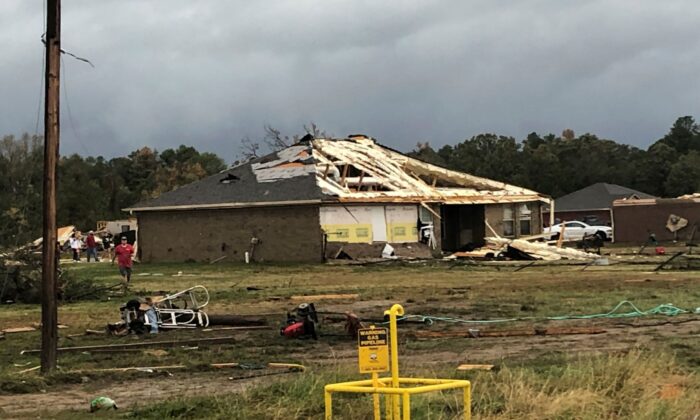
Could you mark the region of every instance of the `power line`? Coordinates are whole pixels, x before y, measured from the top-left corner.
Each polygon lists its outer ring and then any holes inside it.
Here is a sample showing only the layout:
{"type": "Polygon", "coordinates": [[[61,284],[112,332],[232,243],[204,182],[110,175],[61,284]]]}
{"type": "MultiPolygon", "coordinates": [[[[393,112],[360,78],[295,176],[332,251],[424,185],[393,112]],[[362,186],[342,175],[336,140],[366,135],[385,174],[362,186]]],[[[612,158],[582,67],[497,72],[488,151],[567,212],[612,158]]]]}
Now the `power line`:
{"type": "MultiPolygon", "coordinates": [[[[40,83],[36,116],[36,119],[34,137],[38,136],[39,125],[41,110],[41,106],[43,97],[44,81],[45,54],[45,50],[42,50],[42,63],[41,68],[40,83]]],[[[41,37],[43,45],[43,40],[45,35],[46,23],[46,1],[42,1],[42,24],[44,31],[41,37]]]]}
{"type": "Polygon", "coordinates": [[[66,108],[70,125],[72,130],[75,137],[78,141],[86,155],[86,157],[90,155],[90,153],[81,138],[77,130],[76,130],[68,98],[67,77],[66,78],[67,71],[66,67],[65,62],[61,55],[61,60],[63,71],[62,80],[63,78],[63,89],[66,108]]]}

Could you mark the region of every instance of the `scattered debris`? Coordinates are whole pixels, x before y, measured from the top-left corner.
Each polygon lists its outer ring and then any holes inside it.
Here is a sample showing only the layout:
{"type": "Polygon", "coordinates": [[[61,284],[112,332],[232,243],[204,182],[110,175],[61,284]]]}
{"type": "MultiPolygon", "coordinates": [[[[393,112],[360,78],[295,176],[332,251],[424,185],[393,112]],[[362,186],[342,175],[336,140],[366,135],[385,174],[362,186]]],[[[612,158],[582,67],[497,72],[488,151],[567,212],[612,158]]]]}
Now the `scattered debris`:
{"type": "Polygon", "coordinates": [[[310,337],[317,341],[318,337],[317,333],[318,325],[318,318],[314,303],[302,303],[296,307],[293,311],[287,313],[287,317],[286,326],[280,329],[280,335],[289,338],[306,338],[310,337]]]}
{"type": "Polygon", "coordinates": [[[264,319],[245,317],[227,314],[210,315],[202,310],[208,305],[210,299],[208,291],[205,287],[198,285],[173,294],[154,296],[131,300],[120,307],[121,322],[108,325],[108,331],[113,335],[122,335],[130,333],[143,334],[148,332],[155,333],[160,330],[177,329],[206,328],[213,325],[238,326],[259,326],[267,324],[264,319]]]}
{"type": "Polygon", "coordinates": [[[96,398],[91,401],[90,406],[90,412],[93,412],[101,410],[118,409],[118,407],[114,400],[110,399],[111,398],[101,396],[96,398]]]}
{"type": "Polygon", "coordinates": [[[497,246],[510,248],[533,258],[534,259],[548,260],[550,261],[562,259],[589,260],[601,260],[601,255],[589,253],[570,248],[551,246],[545,243],[537,242],[532,242],[521,239],[511,239],[492,237],[488,237],[484,239],[489,243],[497,246]]]}

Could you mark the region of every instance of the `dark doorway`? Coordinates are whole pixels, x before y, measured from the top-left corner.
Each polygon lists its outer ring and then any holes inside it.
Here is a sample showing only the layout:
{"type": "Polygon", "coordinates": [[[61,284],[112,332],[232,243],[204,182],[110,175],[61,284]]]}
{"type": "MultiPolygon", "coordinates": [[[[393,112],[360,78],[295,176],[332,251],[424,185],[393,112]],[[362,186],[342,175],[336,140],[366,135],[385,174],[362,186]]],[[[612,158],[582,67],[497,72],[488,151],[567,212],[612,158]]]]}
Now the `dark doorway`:
{"type": "Polygon", "coordinates": [[[485,209],[484,205],[441,205],[441,234],[442,250],[452,252],[462,250],[467,250],[483,246],[485,234],[485,209]]]}

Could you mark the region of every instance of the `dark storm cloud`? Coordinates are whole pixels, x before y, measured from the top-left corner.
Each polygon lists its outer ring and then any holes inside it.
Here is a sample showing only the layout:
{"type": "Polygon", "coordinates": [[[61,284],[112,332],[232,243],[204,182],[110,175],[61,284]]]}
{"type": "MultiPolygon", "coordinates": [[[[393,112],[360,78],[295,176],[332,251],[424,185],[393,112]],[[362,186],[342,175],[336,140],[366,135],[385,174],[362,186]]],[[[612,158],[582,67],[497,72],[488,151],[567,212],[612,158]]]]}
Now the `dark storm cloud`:
{"type": "MultiPolygon", "coordinates": [[[[310,120],[334,135],[363,132],[401,150],[409,150],[418,141],[428,140],[437,145],[456,142],[481,132],[494,132],[523,138],[530,131],[559,133],[568,127],[644,147],[665,133],[677,116],[698,114],[700,55],[699,19],[700,5],[692,1],[567,1],[335,2],[289,1],[247,2],[213,1],[63,1],[63,48],[93,61],[95,68],[65,56],[64,71],[72,122],[64,105],[62,153],[119,155],[144,145],[161,149],[185,143],[234,159],[241,137],[261,138],[266,123],[288,133],[298,133],[310,120]]],[[[1,133],[34,132],[43,50],[39,40],[42,30],[42,0],[6,0],[0,3],[0,34],[4,40],[0,116],[1,133]]]]}

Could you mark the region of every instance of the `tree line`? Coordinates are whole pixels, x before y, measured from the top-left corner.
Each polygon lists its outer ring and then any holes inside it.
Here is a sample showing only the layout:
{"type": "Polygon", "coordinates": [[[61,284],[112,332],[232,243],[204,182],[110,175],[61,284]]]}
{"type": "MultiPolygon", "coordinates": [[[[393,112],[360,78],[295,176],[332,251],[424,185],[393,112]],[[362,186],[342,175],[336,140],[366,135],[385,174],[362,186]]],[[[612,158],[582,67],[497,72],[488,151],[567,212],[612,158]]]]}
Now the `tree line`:
{"type": "Polygon", "coordinates": [[[660,197],[672,197],[700,191],[700,127],[690,115],[677,119],[667,134],[645,150],[587,133],[577,137],[571,129],[564,130],[560,137],[553,134],[542,135],[533,132],[520,142],[512,137],[493,134],[480,134],[455,145],[446,145],[436,150],[428,143],[420,143],[408,154],[413,157],[448,168],[525,187],[557,198],[597,182],[603,182],[621,185],[660,197]]]}
{"type": "MultiPolygon", "coordinates": [[[[226,169],[225,161],[213,153],[202,153],[191,147],[183,145],[176,149],[167,149],[160,152],[146,147],[133,151],[127,156],[108,159],[101,157],[83,157],[77,154],[61,157],[58,164],[57,219],[58,226],[75,225],[80,229],[94,228],[98,220],[112,220],[125,217],[121,209],[144,199],[155,197],[165,192],[226,169]]],[[[42,223],[43,137],[26,134],[19,137],[5,135],[0,143],[0,224],[0,247],[17,246],[41,236],[42,223]]]]}
{"type": "MultiPolygon", "coordinates": [[[[444,167],[529,188],[556,198],[597,182],[615,183],[661,197],[672,197],[700,191],[700,127],[691,116],[677,119],[667,134],[645,150],[588,134],[577,136],[569,129],[560,135],[531,133],[522,141],[495,134],[480,134],[456,144],[443,146],[435,151],[428,142],[418,144],[409,155],[444,167]]],[[[176,149],[167,149],[160,152],[147,147],[136,150],[126,156],[109,159],[102,157],[83,157],[77,154],[60,157],[58,169],[58,225],[62,226],[71,224],[83,229],[93,228],[98,220],[110,220],[124,217],[121,209],[223,170],[227,164],[216,154],[198,151],[193,147],[182,145],[176,149]]],[[[0,143],[0,247],[14,246],[26,243],[41,235],[43,141],[41,137],[25,134],[19,137],[5,135],[0,143]]],[[[271,127],[265,127],[265,135],[261,144],[245,139],[241,143],[241,155],[245,158],[256,157],[262,149],[273,150],[285,147],[296,140],[297,136],[285,136],[271,127]]],[[[303,130],[317,137],[325,137],[325,133],[313,124],[303,130]]]]}

